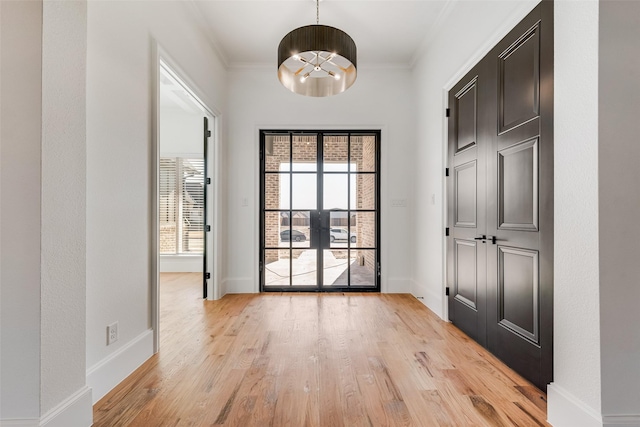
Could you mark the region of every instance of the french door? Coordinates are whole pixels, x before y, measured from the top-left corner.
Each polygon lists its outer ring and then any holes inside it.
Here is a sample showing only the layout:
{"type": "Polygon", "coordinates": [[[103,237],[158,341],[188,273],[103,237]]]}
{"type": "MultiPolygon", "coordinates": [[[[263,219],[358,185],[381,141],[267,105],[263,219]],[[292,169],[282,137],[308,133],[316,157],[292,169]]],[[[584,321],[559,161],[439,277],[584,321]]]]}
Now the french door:
{"type": "Polygon", "coordinates": [[[336,132],[320,131],[260,131],[261,170],[260,259],[260,291],[380,291],[379,222],[379,131],[336,132]]]}
{"type": "Polygon", "coordinates": [[[552,380],[553,316],[553,4],[544,0],[465,76],[449,92],[449,134],[448,223],[450,227],[447,259],[450,321],[542,390],[552,380]]]}

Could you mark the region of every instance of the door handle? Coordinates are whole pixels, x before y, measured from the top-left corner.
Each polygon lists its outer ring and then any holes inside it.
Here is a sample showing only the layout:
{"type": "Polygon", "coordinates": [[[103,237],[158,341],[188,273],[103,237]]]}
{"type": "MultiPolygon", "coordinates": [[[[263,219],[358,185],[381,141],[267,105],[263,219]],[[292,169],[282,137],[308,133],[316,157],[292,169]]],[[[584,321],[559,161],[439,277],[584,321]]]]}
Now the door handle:
{"type": "Polygon", "coordinates": [[[489,236],[489,238],[491,241],[491,243],[495,245],[497,241],[504,241],[504,239],[499,239],[495,236],[489,236]]]}
{"type": "Polygon", "coordinates": [[[483,236],[474,238],[474,240],[486,240],[486,235],[481,235],[483,236]]]}

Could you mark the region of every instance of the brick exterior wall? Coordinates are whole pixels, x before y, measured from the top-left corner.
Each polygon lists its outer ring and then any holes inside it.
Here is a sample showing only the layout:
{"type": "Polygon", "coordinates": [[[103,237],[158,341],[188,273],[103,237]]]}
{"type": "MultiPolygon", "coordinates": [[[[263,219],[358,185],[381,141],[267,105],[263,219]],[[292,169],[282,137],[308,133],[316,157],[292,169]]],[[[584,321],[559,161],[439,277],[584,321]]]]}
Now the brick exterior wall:
{"type": "Polygon", "coordinates": [[[176,242],[176,223],[164,223],[160,225],[160,254],[175,254],[176,242]]]}

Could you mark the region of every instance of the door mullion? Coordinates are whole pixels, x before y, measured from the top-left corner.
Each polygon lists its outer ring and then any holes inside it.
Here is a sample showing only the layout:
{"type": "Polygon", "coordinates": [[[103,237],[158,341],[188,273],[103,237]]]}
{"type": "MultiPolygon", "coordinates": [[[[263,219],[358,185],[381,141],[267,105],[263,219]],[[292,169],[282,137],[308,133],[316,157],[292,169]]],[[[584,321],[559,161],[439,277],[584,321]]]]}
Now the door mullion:
{"type": "MultiPolygon", "coordinates": [[[[324,173],[324,134],[320,132],[316,133],[316,140],[317,154],[316,158],[317,188],[317,202],[318,212],[323,212],[324,208],[323,203],[324,173]]],[[[320,226],[318,234],[317,257],[317,282],[316,286],[319,291],[323,288],[324,280],[324,267],[323,263],[324,259],[324,243],[322,225],[322,221],[320,221],[320,226]]]]}
{"type": "Polygon", "coordinates": [[[351,133],[349,133],[347,139],[347,232],[348,230],[347,237],[347,287],[351,287],[351,243],[350,239],[351,233],[351,181],[352,172],[350,167],[351,165],[351,133]]]}
{"type": "Polygon", "coordinates": [[[292,238],[293,228],[292,224],[293,222],[293,135],[290,131],[289,136],[289,172],[288,170],[289,178],[289,213],[288,211],[289,223],[288,225],[289,229],[289,288],[293,287],[293,236],[292,238]]]}

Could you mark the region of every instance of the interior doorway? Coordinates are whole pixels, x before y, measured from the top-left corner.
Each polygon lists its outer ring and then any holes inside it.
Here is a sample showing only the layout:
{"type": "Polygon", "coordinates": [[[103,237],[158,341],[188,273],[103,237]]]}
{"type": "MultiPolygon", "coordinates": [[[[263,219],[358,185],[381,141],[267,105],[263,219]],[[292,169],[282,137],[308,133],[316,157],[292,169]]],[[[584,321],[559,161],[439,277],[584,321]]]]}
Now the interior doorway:
{"type": "Polygon", "coordinates": [[[155,221],[157,282],[154,292],[154,313],[152,317],[155,336],[155,352],[159,347],[159,336],[160,314],[166,312],[167,301],[160,301],[160,288],[164,281],[170,281],[179,276],[184,283],[189,283],[196,288],[204,299],[216,299],[215,276],[216,254],[215,250],[217,215],[213,215],[217,208],[216,147],[214,141],[216,117],[197,95],[192,86],[159,54],[157,88],[157,124],[155,221]]]}
{"type": "Polygon", "coordinates": [[[260,290],[265,291],[380,291],[379,219],[379,153],[380,131],[339,132],[317,131],[260,131],[261,155],[261,205],[260,290]]]}

